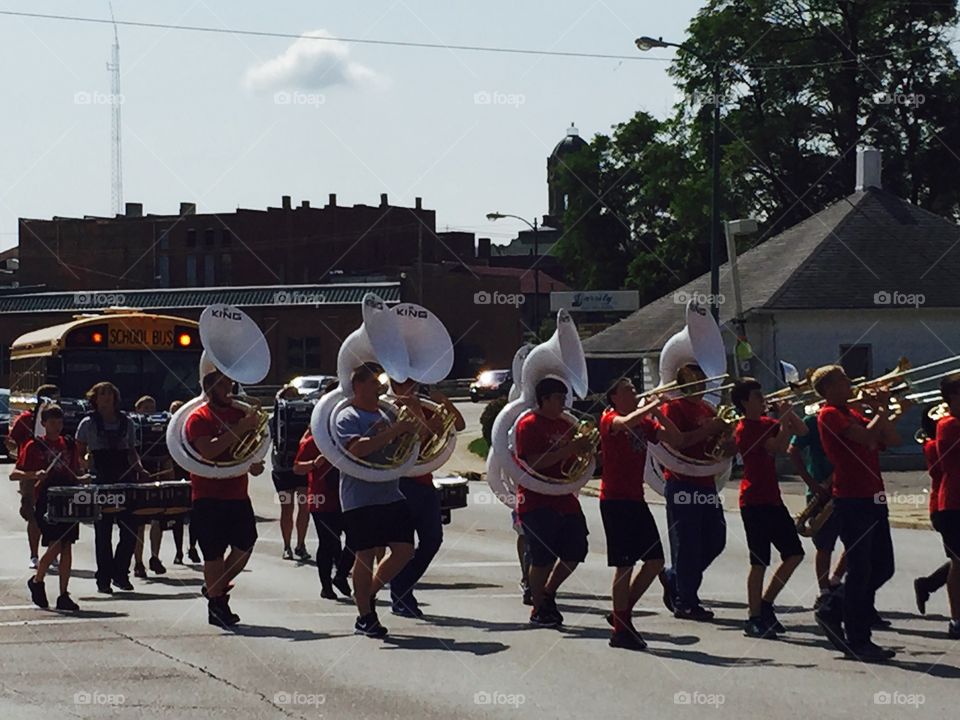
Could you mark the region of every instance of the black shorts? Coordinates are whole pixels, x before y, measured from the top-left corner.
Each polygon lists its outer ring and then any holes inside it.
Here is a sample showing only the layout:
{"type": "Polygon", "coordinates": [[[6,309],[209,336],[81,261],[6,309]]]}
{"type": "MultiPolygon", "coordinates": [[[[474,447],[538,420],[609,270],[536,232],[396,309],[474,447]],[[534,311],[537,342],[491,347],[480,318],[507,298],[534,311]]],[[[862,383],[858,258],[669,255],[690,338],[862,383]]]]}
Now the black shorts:
{"type": "Polygon", "coordinates": [[[803,556],[804,554],[794,521],[785,505],[775,505],[749,506],[740,508],[745,530],[751,565],[767,567],[770,563],[771,553],[771,543],[780,553],[781,559],[793,556],[803,556]]]}
{"type": "Polygon", "coordinates": [[[209,561],[222,559],[228,547],[234,547],[247,552],[251,551],[258,537],[254,513],[250,499],[236,500],[227,500],[211,498],[201,498],[193,502],[190,520],[195,538],[205,561],[209,561]]]}
{"type": "Polygon", "coordinates": [[[272,473],[272,478],[275,489],[279,493],[284,493],[300,488],[306,489],[307,483],[307,476],[299,476],[290,471],[280,471],[274,470],[272,473]]]}
{"type": "Polygon", "coordinates": [[[947,554],[953,561],[960,562],[960,510],[942,510],[937,513],[937,526],[943,540],[944,548],[947,554]]]}
{"type": "Polygon", "coordinates": [[[22,519],[28,522],[36,521],[34,491],[35,481],[31,480],[23,480],[19,481],[20,503],[19,513],[22,519]]]}
{"type": "Polygon", "coordinates": [[[76,543],[79,538],[79,522],[47,522],[46,517],[47,505],[45,493],[40,495],[35,506],[37,523],[41,533],[41,543],[45,548],[58,541],[64,544],[76,543]]]}
{"type": "Polygon", "coordinates": [[[545,507],[531,511],[522,513],[520,517],[523,525],[524,533],[531,560],[531,565],[540,567],[552,565],[557,559],[570,563],[579,563],[585,560],[588,549],[588,531],[586,521],[582,511],[566,514],[545,507]]]}
{"type": "Polygon", "coordinates": [[[344,511],[342,515],[343,526],[345,530],[347,547],[355,553],[396,543],[414,544],[414,523],[405,499],[387,504],[366,506],[344,511]]]}
{"type": "Polygon", "coordinates": [[[814,546],[817,550],[833,552],[836,546],[840,531],[840,525],[838,515],[833,511],[817,532],[812,537],[814,546]]]}
{"type": "Polygon", "coordinates": [[[930,520],[932,528],[939,533],[939,511],[935,511],[930,513],[930,520]]]}
{"type": "Polygon", "coordinates": [[[607,561],[609,567],[631,567],[639,561],[664,560],[664,552],[656,523],[646,502],[642,500],[612,500],[600,500],[600,511],[607,542],[607,561]]]}

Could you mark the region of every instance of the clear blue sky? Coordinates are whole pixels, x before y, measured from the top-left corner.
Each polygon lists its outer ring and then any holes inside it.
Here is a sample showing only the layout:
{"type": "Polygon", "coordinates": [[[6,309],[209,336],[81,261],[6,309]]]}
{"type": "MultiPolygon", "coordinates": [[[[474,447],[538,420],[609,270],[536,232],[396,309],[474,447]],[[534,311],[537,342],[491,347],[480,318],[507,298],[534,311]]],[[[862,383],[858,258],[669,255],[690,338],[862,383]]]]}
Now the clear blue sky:
{"type": "MultiPolygon", "coordinates": [[[[416,195],[437,212],[438,228],[467,229],[505,242],[518,227],[510,222],[490,223],[483,216],[493,210],[533,217],[546,213],[545,160],[572,120],[586,139],[642,109],[665,116],[676,100],[665,62],[542,57],[350,44],[341,45],[121,26],[124,200],[143,203],[145,212],[177,213],[179,201],[196,202],[201,213],[279,205],[281,194],[322,205],[333,191],[341,204],[376,204],[385,191],[393,204],[412,205],[416,195]]],[[[4,99],[0,131],[0,249],[16,244],[17,218],[110,214],[110,79],[106,67],[113,38],[110,26],[0,16],[0,78],[4,99]]],[[[227,0],[115,0],[117,19],[299,34],[322,31],[334,36],[634,55],[633,38],[647,33],[678,41],[703,0],[635,0],[523,2],[409,1],[332,2],[227,0]]],[[[1,9],[109,18],[107,2],[9,0],[1,9]]],[[[673,57],[661,49],[644,57],[673,57]]]]}

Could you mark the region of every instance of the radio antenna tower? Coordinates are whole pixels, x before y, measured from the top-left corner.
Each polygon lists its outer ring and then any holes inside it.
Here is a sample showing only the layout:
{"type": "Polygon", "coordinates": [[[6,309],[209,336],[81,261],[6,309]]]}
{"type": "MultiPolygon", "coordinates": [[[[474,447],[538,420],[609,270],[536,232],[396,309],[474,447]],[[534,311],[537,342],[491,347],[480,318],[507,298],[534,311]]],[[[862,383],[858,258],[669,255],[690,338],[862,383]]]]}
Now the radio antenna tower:
{"type": "Polygon", "coordinates": [[[112,208],[115,215],[124,213],[122,166],[122,139],[121,110],[122,100],[120,80],[120,62],[118,34],[111,2],[110,9],[114,30],[114,40],[111,61],[107,63],[107,68],[111,75],[111,94],[110,101],[112,113],[111,132],[111,174],[112,208]]]}

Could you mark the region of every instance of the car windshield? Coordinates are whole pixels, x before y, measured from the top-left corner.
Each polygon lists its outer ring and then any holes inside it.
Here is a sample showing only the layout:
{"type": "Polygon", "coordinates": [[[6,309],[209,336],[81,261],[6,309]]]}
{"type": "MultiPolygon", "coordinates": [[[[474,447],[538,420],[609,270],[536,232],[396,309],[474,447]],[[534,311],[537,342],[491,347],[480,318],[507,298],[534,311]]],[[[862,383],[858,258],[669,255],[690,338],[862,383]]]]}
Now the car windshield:
{"type": "Polygon", "coordinates": [[[10,395],[9,390],[3,389],[5,390],[0,390],[0,415],[9,415],[9,399],[10,395]]]}

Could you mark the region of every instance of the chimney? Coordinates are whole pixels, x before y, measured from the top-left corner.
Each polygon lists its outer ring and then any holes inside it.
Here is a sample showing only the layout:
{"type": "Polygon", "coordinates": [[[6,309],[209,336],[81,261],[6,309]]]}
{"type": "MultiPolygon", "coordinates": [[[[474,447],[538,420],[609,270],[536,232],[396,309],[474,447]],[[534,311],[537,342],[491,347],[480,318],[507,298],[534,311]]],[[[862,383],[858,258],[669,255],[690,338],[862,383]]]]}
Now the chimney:
{"type": "Polygon", "coordinates": [[[337,207],[337,195],[334,193],[330,193],[328,197],[328,207],[337,207]]]}
{"type": "Polygon", "coordinates": [[[282,209],[287,210],[291,210],[291,196],[285,194],[282,198],[282,209]]]}
{"type": "Polygon", "coordinates": [[[489,259],[491,251],[491,242],[490,238],[479,238],[477,241],[477,258],[482,259],[489,259]]]}
{"type": "Polygon", "coordinates": [[[388,198],[388,194],[384,193],[381,193],[380,198],[380,207],[386,207],[389,205],[388,198]]]}
{"type": "Polygon", "coordinates": [[[300,207],[305,209],[309,209],[311,207],[310,202],[309,200],[303,200],[300,207]]]}
{"type": "Polygon", "coordinates": [[[420,197],[416,197],[415,200],[415,209],[420,210],[422,209],[422,198],[420,197]]]}
{"type": "Polygon", "coordinates": [[[181,202],[179,209],[179,216],[196,215],[196,203],[188,202],[181,202]]]}
{"type": "Polygon", "coordinates": [[[881,151],[871,147],[858,149],[857,153],[856,168],[856,185],[855,190],[859,192],[871,187],[881,189],[881,151]]]}
{"type": "Polygon", "coordinates": [[[139,218],[143,217],[143,203],[137,203],[127,202],[125,205],[125,216],[132,218],[139,218]]]}

